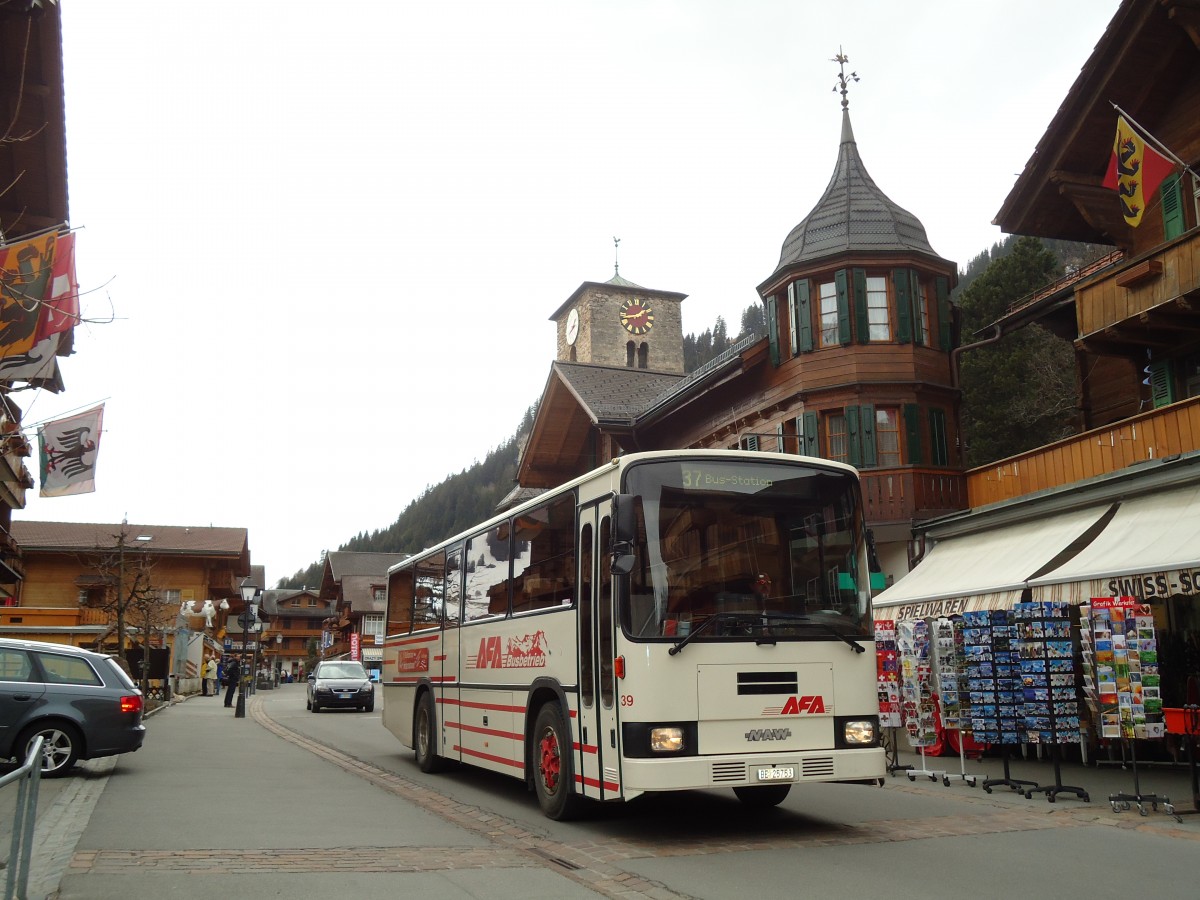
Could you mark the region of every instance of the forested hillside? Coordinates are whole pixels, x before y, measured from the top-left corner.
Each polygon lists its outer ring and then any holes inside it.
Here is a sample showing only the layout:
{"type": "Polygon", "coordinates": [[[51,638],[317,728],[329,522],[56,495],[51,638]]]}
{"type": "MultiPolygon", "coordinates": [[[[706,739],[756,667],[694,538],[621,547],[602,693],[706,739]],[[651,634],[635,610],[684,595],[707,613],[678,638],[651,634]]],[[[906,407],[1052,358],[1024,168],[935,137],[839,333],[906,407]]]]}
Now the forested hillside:
{"type": "MultiPolygon", "coordinates": [[[[975,465],[1047,443],[1071,429],[1074,395],[1070,345],[1034,326],[992,345],[969,351],[962,356],[963,440],[968,465],[975,465]]],[[[532,425],[538,398],[534,400],[515,433],[487,453],[483,460],[429,488],[408,504],[392,524],[378,531],[358,533],[336,549],[352,551],[415,552],[489,517],[514,484],[518,449],[532,425]]],[[[978,331],[994,321],[1011,305],[1072,267],[1079,267],[1112,249],[1095,245],[1009,237],[972,259],[962,271],[953,298],[963,312],[962,344],[979,341],[978,331]]],[[[701,334],[684,336],[685,371],[693,371],[747,335],[765,335],[763,307],[755,303],[742,311],[738,334],[730,338],[723,316],[701,334]]],[[[278,582],[280,588],[314,587],[320,583],[323,559],[278,582]]]]}

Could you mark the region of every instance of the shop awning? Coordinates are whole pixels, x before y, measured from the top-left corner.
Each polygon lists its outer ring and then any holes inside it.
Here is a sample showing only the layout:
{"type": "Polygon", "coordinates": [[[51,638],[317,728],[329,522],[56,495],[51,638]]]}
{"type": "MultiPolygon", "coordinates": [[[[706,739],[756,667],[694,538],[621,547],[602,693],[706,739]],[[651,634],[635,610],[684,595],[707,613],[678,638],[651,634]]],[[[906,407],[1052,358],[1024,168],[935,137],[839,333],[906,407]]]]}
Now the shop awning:
{"type": "Polygon", "coordinates": [[[383,652],[382,648],[363,647],[361,650],[361,657],[363,662],[381,662],[383,658],[383,652]]]}
{"type": "Polygon", "coordinates": [[[915,568],[892,586],[875,597],[873,602],[877,618],[901,620],[959,614],[964,612],[1007,607],[1019,600],[1030,578],[1066,552],[1109,511],[1111,504],[1105,503],[1042,518],[940,539],[915,568]]]}
{"type": "Polygon", "coordinates": [[[1034,599],[1065,600],[1075,603],[1094,597],[1133,595],[1146,600],[1181,594],[1200,593],[1200,485],[1142,495],[1121,503],[1112,519],[1094,541],[1060,566],[1030,581],[1034,599]]]}

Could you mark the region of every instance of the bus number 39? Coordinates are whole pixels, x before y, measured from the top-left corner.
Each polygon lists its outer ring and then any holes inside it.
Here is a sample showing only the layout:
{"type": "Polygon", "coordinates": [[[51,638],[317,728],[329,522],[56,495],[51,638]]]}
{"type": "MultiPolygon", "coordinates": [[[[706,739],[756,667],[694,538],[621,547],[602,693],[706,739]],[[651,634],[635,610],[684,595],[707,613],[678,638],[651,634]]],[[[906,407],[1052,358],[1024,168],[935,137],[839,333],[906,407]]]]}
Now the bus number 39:
{"type": "Polygon", "coordinates": [[[622,694],[620,697],[620,703],[621,707],[630,707],[634,705],[634,696],[627,694],[622,694]]]}

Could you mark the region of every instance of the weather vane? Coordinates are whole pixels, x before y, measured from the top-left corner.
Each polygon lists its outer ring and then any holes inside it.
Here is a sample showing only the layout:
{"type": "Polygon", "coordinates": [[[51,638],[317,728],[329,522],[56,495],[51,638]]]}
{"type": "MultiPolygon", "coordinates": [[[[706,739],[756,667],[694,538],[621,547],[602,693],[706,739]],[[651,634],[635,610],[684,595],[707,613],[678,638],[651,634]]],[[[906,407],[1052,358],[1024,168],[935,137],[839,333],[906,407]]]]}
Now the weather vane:
{"type": "Polygon", "coordinates": [[[613,236],[614,244],[614,276],[619,276],[619,248],[620,238],[613,236]]]}
{"type": "Polygon", "coordinates": [[[851,72],[848,76],[845,72],[845,64],[849,62],[849,57],[843,53],[842,48],[840,46],[839,51],[832,61],[839,63],[839,70],[838,83],[833,87],[833,91],[840,92],[842,96],[841,105],[844,110],[848,108],[848,84],[851,79],[856,82],[860,80],[856,72],[851,72]]]}

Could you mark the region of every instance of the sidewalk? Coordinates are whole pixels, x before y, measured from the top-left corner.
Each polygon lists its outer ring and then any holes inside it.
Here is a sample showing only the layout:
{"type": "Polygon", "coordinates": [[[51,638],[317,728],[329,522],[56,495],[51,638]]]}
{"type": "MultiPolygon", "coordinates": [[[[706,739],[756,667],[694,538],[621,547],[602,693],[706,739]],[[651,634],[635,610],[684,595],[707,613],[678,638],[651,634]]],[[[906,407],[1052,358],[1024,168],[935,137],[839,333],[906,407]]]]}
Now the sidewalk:
{"type": "Polygon", "coordinates": [[[137,753],[86,763],[76,790],[68,791],[39,824],[29,897],[134,900],[141,898],[279,897],[382,898],[433,896],[456,900],[488,895],[496,900],[594,899],[596,894],[540,865],[402,799],[280,737],[254,719],[255,706],[305,689],[301,684],[258,694],[248,702],[248,718],[240,719],[218,699],[194,695],[164,707],[148,718],[146,743],[137,753]],[[441,871],[431,871],[431,855],[454,856],[441,871]]]}
{"type": "MultiPolygon", "coordinates": [[[[637,834],[637,820],[620,825],[603,841],[602,831],[541,829],[438,795],[419,779],[409,780],[285,731],[286,717],[303,709],[303,684],[262,692],[247,703],[248,717],[240,720],[219,699],[190,696],[150,715],[145,746],[136,753],[84,764],[38,821],[29,897],[63,900],[139,900],[143,898],[280,897],[366,900],[434,896],[448,900],[580,900],[600,896],[636,898],[665,896],[651,885],[697,877],[688,834],[637,834]]],[[[1131,829],[1200,844],[1200,815],[1183,815],[1180,823],[1160,809],[1112,811],[1109,794],[1134,791],[1132,770],[1062,763],[1062,784],[1085,788],[1092,802],[1064,793],[1051,805],[1041,793],[1027,798],[1003,785],[985,793],[981,780],[1003,776],[1001,759],[966,760],[965,771],[979,780],[973,788],[959,779],[960,761],[955,757],[925,759],[927,769],[951,775],[950,784],[895,772],[880,789],[820,784],[804,788],[809,825],[792,835],[797,847],[845,845],[846,852],[865,852],[864,840],[882,852],[916,836],[947,841],[958,835],[1036,834],[1052,826],[1059,842],[1073,829],[1106,826],[1131,829]]],[[[1193,809],[1189,771],[1185,768],[1139,767],[1141,793],[1167,794],[1182,813],[1193,809]]],[[[1012,762],[1011,776],[1053,785],[1053,764],[1034,758],[1012,762]]],[[[744,861],[732,853],[721,872],[735,873],[758,858],[747,844],[744,861]]],[[[920,757],[901,751],[900,762],[920,767],[920,757]]],[[[768,829],[762,835],[767,844],[781,836],[768,829]]]]}

